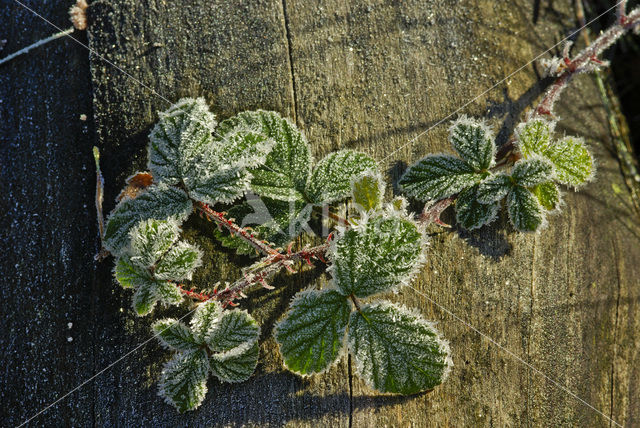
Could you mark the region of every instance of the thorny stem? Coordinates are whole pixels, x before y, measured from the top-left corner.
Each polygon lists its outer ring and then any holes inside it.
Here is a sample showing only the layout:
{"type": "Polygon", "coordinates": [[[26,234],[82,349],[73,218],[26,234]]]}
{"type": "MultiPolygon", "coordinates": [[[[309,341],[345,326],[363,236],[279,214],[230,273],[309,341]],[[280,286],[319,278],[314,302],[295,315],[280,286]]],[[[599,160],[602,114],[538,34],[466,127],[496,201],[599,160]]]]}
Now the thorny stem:
{"type": "Polygon", "coordinates": [[[189,297],[199,301],[218,300],[224,308],[228,305],[235,306],[234,300],[244,297],[243,291],[254,285],[259,283],[264,287],[269,289],[273,288],[264,282],[271,276],[280,271],[283,267],[292,270],[291,266],[300,261],[305,261],[312,266],[311,259],[317,259],[323,261],[330,244],[327,242],[323,244],[315,247],[305,248],[295,253],[291,252],[284,254],[277,252],[256,263],[245,272],[243,277],[221,291],[216,289],[210,294],[199,293],[185,289],[182,284],[176,284],[182,293],[189,297]]]}
{"type": "Polygon", "coordinates": [[[239,226],[232,221],[224,217],[224,213],[216,211],[211,208],[202,202],[194,201],[194,208],[205,216],[208,220],[213,221],[220,227],[224,227],[232,234],[242,239],[251,245],[258,252],[268,256],[279,254],[276,250],[267,243],[261,240],[245,229],[239,226]]]}
{"type": "Polygon", "coordinates": [[[558,75],[555,82],[548,88],[539,104],[534,111],[534,115],[545,116],[552,116],[554,103],[559,99],[561,94],[573,77],[577,74],[589,71],[591,63],[599,64],[603,63],[598,57],[601,53],[615,42],[628,31],[640,24],[640,8],[637,8],[628,14],[625,13],[625,1],[622,1],[618,9],[618,21],[601,34],[595,41],[580,52],[572,59],[567,56],[563,57],[564,62],[563,71],[558,75]]]}

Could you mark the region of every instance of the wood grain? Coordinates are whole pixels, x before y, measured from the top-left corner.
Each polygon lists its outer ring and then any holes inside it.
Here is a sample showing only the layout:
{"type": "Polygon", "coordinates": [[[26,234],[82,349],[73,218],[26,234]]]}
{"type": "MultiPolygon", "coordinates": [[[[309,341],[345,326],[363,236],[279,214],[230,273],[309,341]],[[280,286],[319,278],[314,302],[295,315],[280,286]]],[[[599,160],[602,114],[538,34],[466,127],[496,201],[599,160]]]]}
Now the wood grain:
{"type": "MultiPolygon", "coordinates": [[[[96,266],[91,258],[97,247],[90,145],[101,147],[107,212],[127,176],[145,167],[147,135],[159,112],[182,96],[205,96],[220,119],[251,108],[273,109],[295,120],[308,136],[316,160],[340,147],[363,150],[382,162],[391,195],[404,168],[429,152],[450,151],[446,143],[447,120],[452,113],[488,117],[502,142],[543,86],[530,64],[504,82],[500,81],[566,35],[574,22],[571,7],[555,4],[542,10],[535,26],[531,2],[453,1],[397,1],[199,0],[190,2],[99,0],[90,4],[89,53],[68,39],[0,69],[2,189],[10,189],[2,194],[2,243],[14,249],[0,262],[10,281],[2,290],[3,362],[2,424],[15,425],[150,338],[150,319],[136,317],[130,308],[130,294],[113,283],[109,260],[96,266]],[[86,124],[75,119],[80,112],[94,117],[86,124]]],[[[564,210],[550,219],[548,230],[538,235],[515,234],[504,215],[496,225],[474,233],[434,228],[427,266],[414,285],[389,298],[420,310],[437,324],[451,343],[455,366],[448,381],[432,392],[408,398],[375,394],[355,374],[355,365],[346,357],[326,375],[303,379],[284,371],[270,332],[296,291],[327,280],[320,270],[276,276],[276,292],[257,291],[245,306],[263,323],[261,362],[255,375],[245,384],[231,385],[210,381],[207,399],[199,410],[180,416],[157,395],[155,381],[168,354],[151,340],[33,421],[37,425],[162,426],[610,426],[610,421],[552,382],[559,384],[624,426],[640,425],[640,311],[639,294],[640,227],[610,144],[605,115],[592,79],[581,75],[561,100],[559,131],[584,137],[600,161],[597,180],[578,193],[566,192],[564,210]],[[474,328],[496,341],[484,339],[474,328]]],[[[185,234],[212,255],[195,280],[205,282],[232,280],[248,260],[222,250],[199,218],[188,221],[185,234]]],[[[0,12],[0,18],[11,25],[10,51],[52,30],[18,6],[0,12]]],[[[61,5],[38,5],[40,12],[63,25],[66,13],[61,5]]],[[[163,313],[181,317],[187,308],[174,308],[163,313]]]]}

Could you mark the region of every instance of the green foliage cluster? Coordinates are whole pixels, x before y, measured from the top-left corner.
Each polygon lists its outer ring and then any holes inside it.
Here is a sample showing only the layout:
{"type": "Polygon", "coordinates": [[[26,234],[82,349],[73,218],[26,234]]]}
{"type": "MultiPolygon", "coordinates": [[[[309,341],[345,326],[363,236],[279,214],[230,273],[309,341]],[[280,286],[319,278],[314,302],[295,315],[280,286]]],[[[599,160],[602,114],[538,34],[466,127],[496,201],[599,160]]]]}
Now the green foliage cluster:
{"type": "Polygon", "coordinates": [[[463,228],[473,230],[488,224],[496,219],[501,203],[505,199],[508,215],[515,229],[524,232],[538,231],[545,225],[547,213],[559,209],[561,201],[558,183],[577,188],[594,177],[594,161],[583,141],[575,137],[566,137],[557,141],[553,139],[554,123],[538,118],[532,119],[519,125],[516,131],[515,145],[518,159],[512,166],[507,162],[496,163],[496,149],[493,136],[489,128],[482,122],[463,117],[453,123],[449,131],[449,141],[459,157],[446,154],[428,155],[410,167],[400,180],[400,185],[407,194],[426,203],[456,196],[456,220],[463,228]]]}
{"type": "MultiPolygon", "coordinates": [[[[287,255],[275,246],[286,244],[302,232],[314,208],[351,199],[358,212],[337,226],[327,253],[332,283],[323,290],[307,290],[297,294],[289,311],[274,331],[286,367],[302,376],[327,370],[348,348],[356,360],[357,370],[372,387],[385,392],[409,394],[430,389],[443,382],[452,365],[448,345],[432,324],[413,311],[378,298],[380,293],[394,291],[411,281],[424,261],[425,237],[422,228],[407,214],[403,198],[383,203],[385,185],[374,158],[353,150],[336,151],[314,163],[307,140],[295,125],[275,112],[261,111],[243,112],[218,124],[203,99],[183,99],[164,112],[150,134],[147,163],[154,183],[135,195],[125,196],[109,215],[103,245],[116,257],[115,278],[125,288],[134,288],[133,307],[138,315],[148,315],[159,301],[166,305],[179,304],[187,293],[180,282],[190,280],[195,269],[201,264],[202,254],[197,247],[179,239],[180,226],[197,207],[223,205],[227,208],[226,218],[217,218],[228,230],[214,232],[223,244],[243,254],[254,254],[257,248],[267,248],[268,256],[250,267],[239,282],[258,277],[255,273],[287,255]],[[236,227],[237,222],[257,225],[252,229],[236,227]]],[[[152,328],[162,343],[175,354],[165,366],[160,381],[160,394],[180,411],[193,410],[204,400],[209,373],[226,382],[241,382],[253,374],[258,357],[259,327],[245,311],[227,310],[228,301],[218,302],[216,293],[197,305],[189,326],[174,319],[159,320],[152,328]]]]}

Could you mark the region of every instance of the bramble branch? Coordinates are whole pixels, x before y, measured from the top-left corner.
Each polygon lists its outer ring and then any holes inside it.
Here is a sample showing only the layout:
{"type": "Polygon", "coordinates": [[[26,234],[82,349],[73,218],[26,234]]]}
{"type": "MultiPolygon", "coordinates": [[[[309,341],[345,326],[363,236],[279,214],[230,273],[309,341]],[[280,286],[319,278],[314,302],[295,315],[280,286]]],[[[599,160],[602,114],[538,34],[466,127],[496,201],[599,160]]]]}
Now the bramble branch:
{"type": "Polygon", "coordinates": [[[556,81],[548,88],[539,104],[534,111],[534,115],[545,116],[553,116],[553,106],[574,76],[581,73],[593,71],[606,63],[599,58],[600,54],[614,43],[622,36],[640,24],[640,7],[635,9],[627,15],[625,12],[625,3],[623,0],[618,7],[618,17],[617,22],[601,34],[595,41],[580,52],[573,58],[569,58],[568,52],[570,45],[566,46],[563,52],[563,57],[556,69],[551,71],[551,74],[557,75],[556,81]]]}

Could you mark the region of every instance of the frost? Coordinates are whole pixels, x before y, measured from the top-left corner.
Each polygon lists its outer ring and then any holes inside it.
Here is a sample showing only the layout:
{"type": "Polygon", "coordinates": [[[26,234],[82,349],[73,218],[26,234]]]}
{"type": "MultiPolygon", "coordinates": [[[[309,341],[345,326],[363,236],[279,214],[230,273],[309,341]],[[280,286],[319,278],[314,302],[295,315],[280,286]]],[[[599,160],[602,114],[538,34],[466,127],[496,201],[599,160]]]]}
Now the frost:
{"type": "Polygon", "coordinates": [[[461,192],[456,202],[456,220],[462,227],[468,230],[474,230],[491,223],[496,219],[499,208],[499,203],[493,202],[487,204],[483,203],[478,200],[478,192],[479,184],[472,187],[461,192]]]}
{"type": "Polygon", "coordinates": [[[344,199],[350,196],[351,192],[351,182],[362,173],[368,170],[377,171],[378,166],[375,160],[369,156],[363,153],[350,150],[341,150],[328,155],[319,162],[314,169],[307,187],[306,193],[312,202],[318,204],[329,203],[344,199]]]}
{"type": "Polygon", "coordinates": [[[449,140],[452,146],[460,156],[464,160],[475,170],[484,170],[494,166],[495,149],[494,138],[490,129],[487,125],[482,122],[462,116],[452,124],[449,130],[449,140]]]}
{"type": "Polygon", "coordinates": [[[499,201],[507,195],[514,183],[512,179],[509,175],[503,173],[499,173],[494,175],[491,175],[481,182],[477,187],[476,197],[479,203],[488,204],[499,201]]]}
{"type": "Polygon", "coordinates": [[[339,237],[329,254],[334,264],[329,268],[336,286],[343,295],[354,294],[358,297],[366,297],[376,293],[393,290],[409,281],[418,270],[423,260],[424,237],[413,222],[395,213],[374,217],[362,222],[339,237]]]}
{"type": "Polygon", "coordinates": [[[178,224],[185,220],[192,211],[192,204],[185,192],[179,189],[162,184],[150,186],[145,192],[139,194],[135,199],[123,199],[110,214],[106,227],[103,243],[106,249],[116,256],[122,254],[130,242],[129,231],[141,221],[149,219],[168,220],[178,224]]]}
{"type": "Polygon", "coordinates": [[[201,251],[193,245],[185,242],[179,242],[164,253],[155,268],[154,275],[157,279],[161,279],[178,281],[187,279],[190,280],[195,269],[202,265],[201,257],[202,259],[201,251]]]}
{"type": "Polygon", "coordinates": [[[523,232],[533,232],[543,225],[545,220],[543,211],[538,200],[531,191],[524,187],[520,186],[514,186],[507,197],[507,205],[510,220],[516,229],[523,232]]]}
{"type": "Polygon", "coordinates": [[[179,227],[175,222],[150,219],[141,222],[130,231],[131,248],[130,251],[132,255],[131,261],[141,268],[145,269],[151,267],[171,246],[178,238],[179,234],[179,227]]]}
{"type": "Polygon", "coordinates": [[[434,388],[445,380],[453,364],[450,355],[448,343],[443,340],[433,325],[418,315],[388,302],[383,301],[378,303],[363,306],[361,311],[354,311],[351,315],[349,324],[348,343],[350,351],[355,357],[357,371],[368,384],[379,391],[406,394],[412,394],[434,388]]]}
{"type": "Polygon", "coordinates": [[[570,186],[577,187],[591,180],[594,176],[595,169],[594,160],[581,139],[573,137],[566,137],[550,147],[544,154],[553,164],[558,181],[563,184],[570,186]]]}
{"type": "Polygon", "coordinates": [[[446,198],[474,185],[482,179],[482,175],[478,174],[470,165],[455,156],[441,154],[439,155],[428,155],[410,167],[400,179],[399,184],[404,192],[413,197],[424,202],[446,198]]]}
{"type": "Polygon", "coordinates": [[[384,194],[384,181],[378,172],[369,170],[364,172],[359,176],[353,179],[351,183],[351,194],[354,204],[361,210],[365,212],[378,209],[382,206],[382,202],[384,194]]]}
{"type": "Polygon", "coordinates": [[[514,181],[519,185],[526,187],[532,187],[536,185],[549,180],[553,178],[553,165],[545,158],[536,156],[527,159],[523,159],[515,163],[511,175],[514,181]]]}
{"type": "Polygon", "coordinates": [[[174,319],[166,319],[157,322],[152,326],[158,338],[165,347],[177,351],[173,358],[165,365],[159,385],[159,393],[181,412],[197,408],[203,401],[207,391],[206,384],[209,373],[226,382],[238,382],[246,380],[254,371],[257,364],[259,354],[258,339],[260,331],[254,319],[245,311],[222,311],[219,303],[210,301],[198,306],[192,319],[190,328],[174,319]]]}
{"type": "Polygon", "coordinates": [[[279,345],[285,366],[290,370],[301,375],[308,375],[324,372],[336,362],[344,347],[345,332],[351,310],[351,306],[345,297],[334,290],[309,290],[298,293],[294,298],[286,317],[276,326],[274,336],[279,345]]]}

